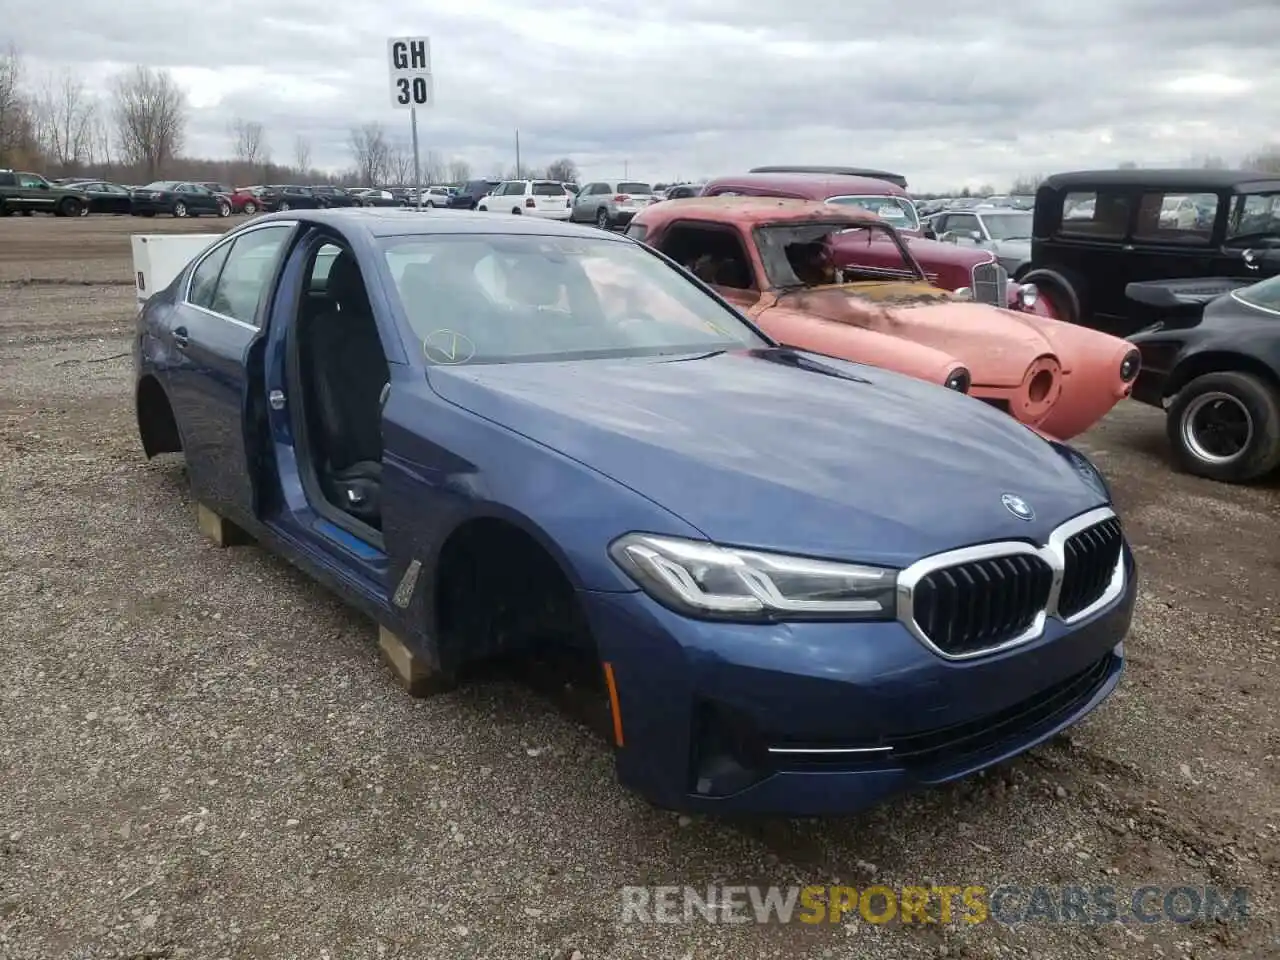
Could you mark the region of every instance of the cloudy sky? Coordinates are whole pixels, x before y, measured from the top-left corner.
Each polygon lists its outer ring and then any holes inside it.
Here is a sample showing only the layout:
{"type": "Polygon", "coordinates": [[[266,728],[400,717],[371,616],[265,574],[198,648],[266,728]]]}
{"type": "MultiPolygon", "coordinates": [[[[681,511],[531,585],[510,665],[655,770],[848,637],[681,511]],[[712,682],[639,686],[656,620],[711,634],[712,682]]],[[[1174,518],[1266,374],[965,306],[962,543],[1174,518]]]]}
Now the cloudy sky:
{"type": "Polygon", "coordinates": [[[57,29],[51,29],[48,6],[6,2],[0,38],[16,43],[35,82],[52,70],[73,66],[100,89],[112,71],[135,62],[170,69],[189,94],[188,153],[229,155],[228,125],[236,116],[265,124],[276,157],[288,161],[299,133],[311,141],[313,165],[336,169],[350,165],[349,130],[375,120],[408,142],[408,116],[391,108],[385,42],[392,35],[431,35],[437,104],[419,119],[423,149],[469,160],[478,175],[514,164],[514,130],[519,127],[523,162],[541,164],[564,154],[575,159],[584,177],[696,178],[781,162],[871,165],[901,171],[919,191],[989,183],[1003,189],[1017,175],[1137,161],[1152,166],[1209,154],[1233,160],[1280,140],[1280,0],[854,0],[597,0],[589,5],[482,0],[447,5],[429,0],[354,0],[330,5],[308,0],[119,0],[110,4],[57,0],[57,29]]]}

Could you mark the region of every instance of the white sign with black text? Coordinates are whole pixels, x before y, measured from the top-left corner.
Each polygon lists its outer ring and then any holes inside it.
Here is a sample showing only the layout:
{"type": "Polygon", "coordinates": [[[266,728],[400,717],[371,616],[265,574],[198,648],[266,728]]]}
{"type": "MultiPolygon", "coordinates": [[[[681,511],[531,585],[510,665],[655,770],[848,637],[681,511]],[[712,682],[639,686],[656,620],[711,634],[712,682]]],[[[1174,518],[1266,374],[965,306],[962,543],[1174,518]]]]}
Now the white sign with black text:
{"type": "Polygon", "coordinates": [[[409,109],[433,106],[434,94],[429,37],[393,37],[388,39],[387,47],[392,105],[400,109],[409,109]]]}

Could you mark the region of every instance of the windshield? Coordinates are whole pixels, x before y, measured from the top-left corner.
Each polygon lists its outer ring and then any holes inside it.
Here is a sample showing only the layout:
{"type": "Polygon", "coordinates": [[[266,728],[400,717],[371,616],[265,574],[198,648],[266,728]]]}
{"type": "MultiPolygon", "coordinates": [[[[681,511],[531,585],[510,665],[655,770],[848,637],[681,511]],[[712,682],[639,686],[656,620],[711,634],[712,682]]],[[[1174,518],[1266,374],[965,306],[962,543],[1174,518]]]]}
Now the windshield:
{"type": "Polygon", "coordinates": [[[828,198],[826,202],[850,208],[854,210],[877,216],[889,223],[897,229],[912,231],[918,230],[920,226],[917,211],[913,203],[908,199],[895,196],[873,195],[869,196],[840,196],[828,198]]]}
{"type": "Polygon", "coordinates": [[[755,228],[754,234],[769,285],[773,288],[784,290],[825,284],[891,280],[895,281],[923,279],[913,264],[907,260],[890,230],[880,226],[851,227],[847,222],[780,224],[755,228]]]}
{"type": "Polygon", "coordinates": [[[998,213],[996,214],[983,214],[982,220],[992,240],[1001,240],[1028,239],[1032,236],[1032,215],[1028,213],[998,213]]]}
{"type": "Polygon", "coordinates": [[[1280,313],[1280,276],[1276,276],[1236,291],[1233,295],[1244,303],[1270,311],[1280,313]]]}
{"type": "Polygon", "coordinates": [[[1227,242],[1255,239],[1271,236],[1280,237],[1280,193],[1244,194],[1235,198],[1231,212],[1227,237],[1227,242]]]}
{"type": "Polygon", "coordinates": [[[406,319],[430,364],[471,364],[676,355],[763,346],[768,344],[731,311],[699,289],[687,277],[638,244],[591,238],[487,234],[392,237],[381,243],[406,319]]]}

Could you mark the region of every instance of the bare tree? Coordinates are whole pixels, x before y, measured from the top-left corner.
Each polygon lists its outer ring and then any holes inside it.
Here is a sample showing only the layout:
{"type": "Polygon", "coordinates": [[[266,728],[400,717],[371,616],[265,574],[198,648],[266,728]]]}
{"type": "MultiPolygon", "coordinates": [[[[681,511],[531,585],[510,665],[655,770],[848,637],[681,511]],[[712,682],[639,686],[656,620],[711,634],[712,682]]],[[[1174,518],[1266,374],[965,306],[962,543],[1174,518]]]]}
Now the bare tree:
{"type": "Polygon", "coordinates": [[[547,178],[563,182],[573,183],[577,181],[579,173],[575,163],[569,158],[562,157],[549,164],[546,170],[547,178]]]}
{"type": "Polygon", "coordinates": [[[437,151],[428,150],[422,162],[421,177],[423,185],[438,183],[445,179],[446,166],[442,157],[437,151]]]}
{"type": "Polygon", "coordinates": [[[23,93],[23,63],[16,47],[11,45],[0,55],[0,164],[8,166],[19,162],[32,152],[34,136],[30,104],[23,93]]]}
{"type": "Polygon", "coordinates": [[[166,164],[176,156],[182,145],[185,131],[187,101],[185,94],[169,72],[138,65],[117,75],[112,84],[118,151],[124,162],[143,168],[148,179],[154,179],[166,164]]]}
{"type": "Polygon", "coordinates": [[[373,186],[383,183],[390,174],[390,163],[391,151],[382,123],[372,122],[351,130],[350,137],[350,147],[362,184],[373,186]]]}
{"type": "Polygon", "coordinates": [[[1038,173],[1030,175],[1019,175],[1013,182],[1010,189],[1011,194],[1016,195],[1029,195],[1035,193],[1043,179],[1043,175],[1038,173]]]}
{"type": "Polygon", "coordinates": [[[304,174],[309,172],[311,168],[312,151],[310,141],[304,136],[299,134],[295,137],[294,146],[294,159],[298,170],[304,174]]]}
{"type": "Polygon", "coordinates": [[[411,149],[406,147],[402,144],[398,144],[389,149],[387,177],[389,183],[399,186],[410,185],[414,178],[414,159],[411,149]]]}
{"type": "Polygon", "coordinates": [[[1242,168],[1246,170],[1267,173],[1280,173],[1280,145],[1275,145],[1263,149],[1244,158],[1241,164],[1242,168]]]}
{"type": "Polygon", "coordinates": [[[86,90],[83,80],[65,68],[57,74],[47,77],[37,97],[38,134],[41,149],[48,161],[65,171],[73,169],[85,161],[92,148],[92,117],[93,103],[86,90]]]}
{"type": "Polygon", "coordinates": [[[448,165],[448,179],[454,183],[464,183],[471,179],[471,166],[467,161],[460,158],[453,158],[448,165]]]}
{"type": "Polygon", "coordinates": [[[231,132],[234,139],[234,156],[238,162],[249,168],[257,168],[267,161],[269,154],[264,126],[260,122],[237,119],[231,123],[231,132]]]}
{"type": "Polygon", "coordinates": [[[1125,170],[1137,169],[1137,163],[1128,159],[1118,164],[1118,169],[1127,169],[1125,170]]]}

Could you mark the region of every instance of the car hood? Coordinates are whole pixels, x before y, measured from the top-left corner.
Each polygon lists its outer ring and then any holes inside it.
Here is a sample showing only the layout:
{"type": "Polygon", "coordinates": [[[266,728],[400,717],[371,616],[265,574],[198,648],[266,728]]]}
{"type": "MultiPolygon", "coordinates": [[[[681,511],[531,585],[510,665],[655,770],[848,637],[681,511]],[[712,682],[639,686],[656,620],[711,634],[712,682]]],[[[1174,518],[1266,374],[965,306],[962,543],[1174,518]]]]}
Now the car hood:
{"type": "Polygon", "coordinates": [[[1011,239],[992,241],[991,248],[998,259],[1003,260],[1029,261],[1031,257],[1031,240],[1011,239]]]}
{"type": "Polygon", "coordinates": [[[1045,539],[1054,525],[1106,501],[1051,444],[1011,418],[974,399],[891,372],[781,348],[696,357],[431,367],[429,385],[444,399],[585,464],[664,507],[717,542],[813,556],[843,557],[898,566],[939,550],[1002,538],[1045,539]],[[1000,502],[1003,493],[1014,493],[1032,504],[1037,516],[1029,522],[1014,517],[1000,502]]]}
{"type": "Polygon", "coordinates": [[[1027,315],[993,306],[938,297],[916,284],[871,282],[815,287],[788,292],[777,299],[780,306],[922,343],[955,357],[969,367],[975,386],[1015,386],[1022,383],[1030,363],[1043,356],[1056,356],[1052,345],[1038,326],[1038,320],[1027,315]]]}

